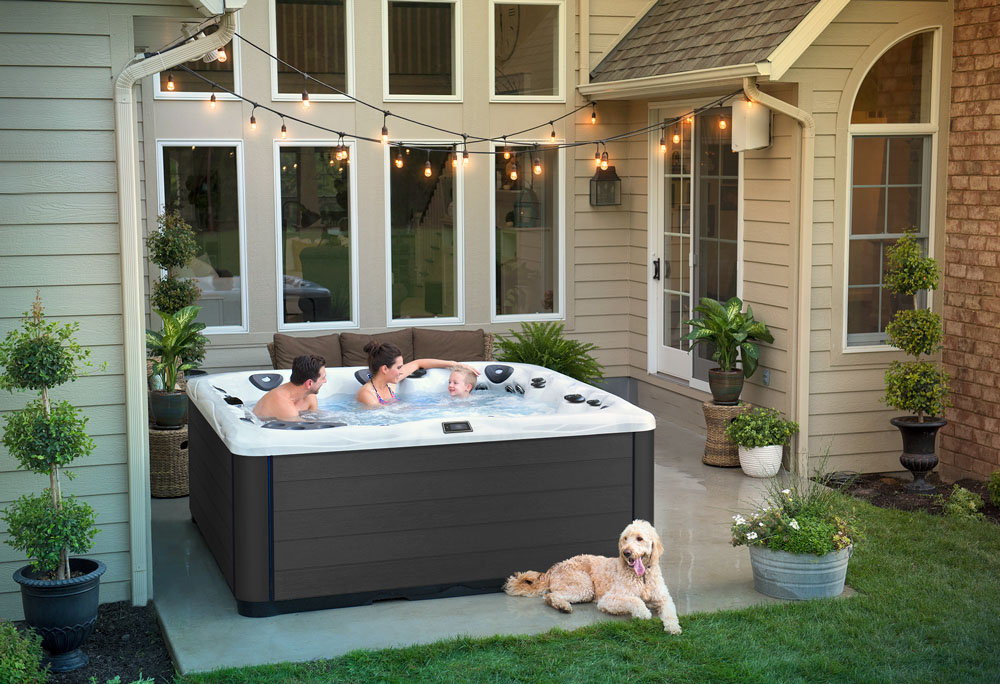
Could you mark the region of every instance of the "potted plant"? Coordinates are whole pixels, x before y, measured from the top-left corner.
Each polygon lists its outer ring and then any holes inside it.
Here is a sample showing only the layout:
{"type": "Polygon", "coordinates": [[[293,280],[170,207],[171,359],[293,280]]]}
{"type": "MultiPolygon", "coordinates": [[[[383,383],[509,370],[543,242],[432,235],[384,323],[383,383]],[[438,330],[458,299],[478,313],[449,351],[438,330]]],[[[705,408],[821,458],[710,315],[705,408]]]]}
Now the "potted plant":
{"type": "Polygon", "coordinates": [[[155,427],[163,429],[179,428],[183,423],[187,405],[186,392],[177,389],[178,374],[198,366],[197,362],[184,360],[191,357],[192,351],[200,342],[200,330],[206,328],[205,324],[194,322],[201,308],[197,306],[186,306],[175,314],[170,314],[155,309],[155,313],[163,320],[163,331],[146,330],[147,354],[160,360],[153,362],[152,371],[162,389],[151,391],[150,398],[151,411],[155,427]]]}
{"type": "Polygon", "coordinates": [[[42,638],[48,664],[55,673],[78,669],[89,661],[79,648],[96,625],[100,578],[106,569],[102,561],[68,556],[88,552],[96,535],[95,514],[88,504],[62,494],[62,481],[73,476],[62,469],[78,457],[90,454],[96,446],[85,431],[87,421],[71,403],[53,400],[49,391],[80,376],[80,366],[87,365],[90,351],[81,347],[73,338],[79,324],[45,322],[41,298],[36,296],[31,312],[26,312],[21,330],[11,330],[0,344],[0,389],[39,392],[39,398],[6,416],[2,441],[21,469],[48,476],[50,486],[39,495],[25,494],[1,512],[9,534],[7,543],[32,561],[14,572],[13,579],[20,585],[25,620],[42,638]]]}
{"type": "Polygon", "coordinates": [[[497,350],[497,360],[538,365],[590,384],[600,383],[603,379],[603,366],[589,353],[597,349],[597,345],[567,339],[562,336],[563,325],[552,322],[524,322],[521,331],[509,330],[511,337],[507,338],[497,337],[495,342],[497,350]]]}
{"type": "Polygon", "coordinates": [[[917,308],[916,296],[919,291],[936,289],[939,279],[939,269],[933,258],[922,255],[920,245],[911,233],[907,233],[888,249],[888,266],[885,277],[887,286],[892,292],[913,297],[914,308],[898,310],[886,328],[889,343],[913,357],[913,361],[892,361],[885,375],[885,403],[894,408],[909,412],[914,415],[891,418],[890,422],[900,430],[904,448],[899,460],[913,475],[913,481],[905,488],[920,493],[935,493],[935,487],[925,481],[925,475],[939,463],[934,449],[937,431],[948,423],[942,416],[948,405],[948,375],[932,360],[919,360],[921,356],[931,356],[940,349],[943,335],[940,316],[928,309],[917,308]]]}
{"type": "Polygon", "coordinates": [[[798,423],[783,418],[780,412],[771,408],[759,407],[742,413],[735,417],[725,429],[725,433],[728,439],[738,446],[740,464],[745,474],[752,477],[771,477],[777,474],[781,464],[783,448],[799,429],[798,423]]]}
{"type": "Polygon", "coordinates": [[[757,369],[759,352],[756,342],[773,343],[773,338],[765,323],[755,320],[751,308],[747,307],[746,313],[742,313],[743,303],[737,296],[724,303],[710,298],[702,298],[695,311],[701,314],[700,318],[684,321],[692,330],[681,338],[692,342],[692,346],[702,343],[709,344],[714,350],[711,358],[720,366],[709,371],[709,385],[716,405],[737,405],[745,378],[750,378],[757,369]],[[734,368],[737,362],[741,363],[742,370],[734,368]]]}
{"type": "Polygon", "coordinates": [[[770,481],[765,498],[754,513],[745,516],[738,514],[732,517],[731,538],[733,546],[748,546],[755,588],[759,592],[772,597],[797,600],[834,597],[842,593],[856,533],[851,529],[850,518],[838,503],[837,493],[814,481],[799,481],[785,488],[775,479],[770,481]]]}

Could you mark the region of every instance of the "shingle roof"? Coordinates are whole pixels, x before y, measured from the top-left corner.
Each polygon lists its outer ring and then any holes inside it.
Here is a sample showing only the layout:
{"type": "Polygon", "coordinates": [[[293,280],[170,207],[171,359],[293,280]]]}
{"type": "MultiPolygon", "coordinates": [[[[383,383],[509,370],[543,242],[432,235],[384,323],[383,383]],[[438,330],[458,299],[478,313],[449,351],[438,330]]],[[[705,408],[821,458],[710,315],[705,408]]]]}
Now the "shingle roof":
{"type": "Polygon", "coordinates": [[[617,81],[704,69],[754,63],[767,57],[817,4],[820,0],[659,0],[591,73],[591,82],[617,81]]]}

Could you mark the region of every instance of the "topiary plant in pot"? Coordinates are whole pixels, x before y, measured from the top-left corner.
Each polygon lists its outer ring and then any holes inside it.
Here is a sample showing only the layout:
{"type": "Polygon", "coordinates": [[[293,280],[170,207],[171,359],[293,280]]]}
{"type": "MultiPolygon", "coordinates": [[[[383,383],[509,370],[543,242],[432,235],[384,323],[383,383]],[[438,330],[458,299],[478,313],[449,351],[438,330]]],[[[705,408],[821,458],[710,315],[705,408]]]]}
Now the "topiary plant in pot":
{"type": "Polygon", "coordinates": [[[900,430],[903,441],[902,465],[913,473],[913,481],[905,488],[919,493],[935,493],[935,487],[925,481],[925,477],[939,462],[934,448],[937,431],[948,423],[943,417],[948,401],[948,375],[933,361],[919,359],[934,354],[940,349],[943,335],[940,316],[929,310],[916,307],[916,294],[922,290],[932,291],[939,282],[939,270],[934,258],[923,256],[920,245],[912,234],[908,232],[888,249],[888,266],[885,278],[889,291],[914,297],[914,308],[898,310],[886,328],[889,343],[913,357],[913,362],[892,361],[885,375],[886,390],[884,400],[888,406],[909,412],[914,415],[891,418],[890,422],[900,430]]]}
{"type": "Polygon", "coordinates": [[[87,553],[96,534],[94,510],[86,503],[62,494],[62,476],[72,480],[72,474],[62,469],[78,457],[90,454],[96,446],[84,430],[87,421],[71,403],[55,400],[49,395],[52,388],[77,379],[82,365],[88,365],[89,350],[83,348],[72,338],[79,325],[45,322],[41,300],[37,296],[31,312],[26,312],[21,330],[12,330],[0,344],[0,389],[39,392],[39,398],[7,415],[2,441],[22,469],[49,477],[49,487],[40,495],[26,494],[3,510],[1,518],[7,523],[9,545],[33,561],[15,572],[14,579],[20,586],[25,620],[41,637],[47,661],[54,672],[75,670],[89,661],[79,647],[96,626],[100,578],[106,566],[98,560],[68,557],[70,553],[87,553]]]}
{"type": "Polygon", "coordinates": [[[755,320],[752,310],[748,305],[746,313],[742,313],[743,301],[734,296],[725,303],[709,298],[702,298],[695,311],[701,314],[700,318],[684,321],[692,330],[681,338],[692,342],[692,347],[704,342],[713,349],[712,359],[720,366],[709,371],[709,385],[716,405],[737,405],[742,390],[744,378],[750,378],[758,367],[759,349],[756,342],[773,343],[773,338],[765,323],[755,320]],[[742,370],[734,368],[738,361],[741,365],[742,370]]]}
{"type": "Polygon", "coordinates": [[[498,350],[497,360],[533,364],[550,369],[589,384],[597,384],[603,380],[603,366],[589,353],[597,349],[596,345],[568,339],[562,336],[563,325],[552,322],[524,322],[520,332],[511,329],[509,338],[497,337],[495,344],[498,350]]]}
{"type": "Polygon", "coordinates": [[[200,310],[199,306],[186,306],[174,315],[157,310],[153,311],[163,320],[163,331],[146,330],[147,354],[160,360],[153,363],[153,372],[163,389],[152,391],[150,397],[152,418],[156,427],[163,429],[176,429],[183,424],[187,406],[186,393],[177,389],[178,374],[197,367],[198,362],[185,360],[190,358],[192,349],[204,339],[200,332],[206,325],[195,321],[200,310]]]}

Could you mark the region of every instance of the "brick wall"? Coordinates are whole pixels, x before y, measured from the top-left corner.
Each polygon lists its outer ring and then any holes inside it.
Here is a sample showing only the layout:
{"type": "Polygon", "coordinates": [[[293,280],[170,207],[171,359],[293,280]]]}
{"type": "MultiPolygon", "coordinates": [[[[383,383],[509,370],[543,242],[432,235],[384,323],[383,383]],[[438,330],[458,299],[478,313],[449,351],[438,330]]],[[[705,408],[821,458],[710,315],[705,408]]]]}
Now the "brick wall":
{"type": "Polygon", "coordinates": [[[940,472],[947,481],[970,476],[982,479],[1000,468],[1000,0],[955,0],[951,119],[949,151],[946,242],[943,286],[945,331],[943,361],[952,378],[952,407],[947,413],[948,424],[939,441],[940,472]]]}

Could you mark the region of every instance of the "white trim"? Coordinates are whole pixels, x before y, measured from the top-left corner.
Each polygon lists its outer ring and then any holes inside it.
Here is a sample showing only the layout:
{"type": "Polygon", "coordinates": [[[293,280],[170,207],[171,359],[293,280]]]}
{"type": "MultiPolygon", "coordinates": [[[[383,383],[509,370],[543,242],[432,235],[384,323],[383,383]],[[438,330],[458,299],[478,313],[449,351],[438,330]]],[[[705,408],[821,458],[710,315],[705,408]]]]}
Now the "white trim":
{"type": "MultiPolygon", "coordinates": [[[[496,307],[496,180],[496,150],[504,144],[491,140],[490,175],[489,220],[490,260],[490,323],[509,323],[533,321],[557,321],[566,319],[566,241],[565,237],[566,209],[566,148],[560,147],[557,151],[559,177],[556,186],[557,227],[556,244],[558,251],[557,278],[558,298],[552,302],[555,309],[552,313],[534,314],[496,314],[496,307]]],[[[540,149],[552,140],[509,140],[505,142],[512,147],[539,145],[540,149]]],[[[563,144],[565,140],[558,140],[557,144],[563,144]]]]}
{"type": "MultiPolygon", "coordinates": [[[[191,101],[208,100],[213,92],[211,89],[200,91],[166,91],[161,89],[160,82],[160,71],[153,75],[153,100],[191,101]]],[[[230,58],[234,79],[233,91],[238,94],[243,94],[241,71],[242,58],[241,41],[234,36],[231,43],[232,47],[232,54],[230,58]]],[[[217,101],[240,101],[239,97],[220,91],[215,92],[217,101]]],[[[240,19],[237,13],[236,18],[236,32],[240,31],[240,19]]],[[[200,41],[195,41],[189,45],[193,45],[200,41]]]]}
{"type": "Polygon", "coordinates": [[[848,4],[851,0],[822,0],[815,6],[808,13],[774,50],[769,54],[766,60],[770,65],[769,75],[772,81],[780,80],[783,76],[848,4]]]}
{"type": "Polygon", "coordinates": [[[382,32],[382,64],[383,102],[412,102],[451,103],[463,101],[463,66],[464,58],[463,37],[462,0],[381,0],[382,32]],[[398,94],[390,94],[389,73],[389,45],[388,6],[389,2],[400,4],[449,4],[453,6],[452,21],[453,32],[452,47],[452,95],[398,94]]]}
{"type": "Polygon", "coordinates": [[[766,69],[756,64],[737,65],[698,70],[641,78],[591,83],[577,87],[578,93],[590,99],[637,99],[661,96],[672,89],[678,89],[691,86],[739,87],[744,77],[755,77],[766,74],[766,69]]]}
{"type": "MultiPolygon", "coordinates": [[[[390,328],[411,327],[426,327],[448,325],[464,325],[465,321],[464,216],[464,164],[460,163],[455,173],[455,185],[454,189],[455,201],[454,209],[455,219],[455,272],[455,304],[456,316],[421,318],[400,318],[396,319],[392,317],[392,272],[391,215],[392,200],[391,189],[391,169],[393,144],[383,145],[384,213],[385,255],[385,292],[386,326],[390,328]]],[[[406,139],[406,145],[414,147],[429,147],[438,148],[451,154],[453,148],[457,151],[457,145],[461,142],[454,140],[426,140],[417,141],[406,139]]],[[[416,158],[410,163],[421,163],[417,153],[416,158]]],[[[400,143],[405,141],[391,139],[389,143],[400,143]]]]}
{"type": "Polygon", "coordinates": [[[278,332],[299,331],[347,330],[359,328],[359,280],[358,273],[359,253],[356,169],[356,140],[344,138],[343,145],[348,149],[351,174],[348,187],[349,203],[348,213],[350,225],[350,264],[351,318],[346,320],[293,323],[284,323],[284,297],[283,292],[284,260],[281,225],[282,204],[280,174],[280,151],[282,147],[323,147],[336,148],[340,143],[339,139],[273,139],[273,173],[275,208],[273,228],[275,241],[276,305],[276,328],[278,332]]]}
{"type": "Polygon", "coordinates": [[[487,69],[489,77],[489,102],[546,103],[566,101],[566,59],[567,29],[565,0],[490,0],[488,11],[488,58],[487,69]],[[496,95],[495,34],[495,4],[545,5],[558,7],[558,21],[557,32],[558,38],[557,65],[558,83],[555,95],[496,95]]]}
{"type": "Polygon", "coordinates": [[[239,225],[240,295],[241,325],[207,326],[202,333],[206,335],[242,333],[249,332],[248,288],[246,219],[245,210],[245,181],[243,143],[243,139],[176,139],[156,138],[157,187],[157,212],[162,213],[165,208],[165,196],[163,160],[163,148],[195,146],[208,147],[235,147],[238,196],[237,205],[239,225]]]}
{"type": "MultiPolygon", "coordinates": [[[[344,0],[345,12],[345,34],[344,38],[345,60],[345,91],[348,95],[341,95],[321,93],[309,93],[310,102],[349,102],[354,94],[355,74],[354,39],[354,0],[344,0]]],[[[271,82],[271,101],[301,102],[301,93],[280,93],[278,87],[277,60],[268,57],[271,82]]],[[[275,0],[268,0],[269,12],[269,54],[279,57],[277,50],[276,21],[275,0]]]]}
{"type": "MultiPolygon", "coordinates": [[[[939,88],[941,73],[942,25],[932,24],[911,30],[897,37],[885,46],[869,63],[852,94],[850,108],[847,113],[848,119],[846,140],[847,178],[842,190],[844,201],[843,263],[842,352],[846,354],[869,353],[898,353],[898,349],[887,342],[880,345],[863,344],[850,345],[848,329],[850,248],[851,236],[854,139],[858,137],[920,136],[929,137],[930,154],[925,167],[927,184],[925,189],[928,195],[927,214],[927,251],[932,257],[935,252],[937,196],[937,174],[940,121],[939,113],[940,101],[939,88]],[[931,32],[932,40],[931,49],[932,61],[929,87],[929,122],[913,124],[852,124],[849,120],[861,86],[874,66],[887,52],[903,41],[926,32],[931,32]]],[[[927,292],[926,309],[933,309],[933,292],[927,292]]]]}

